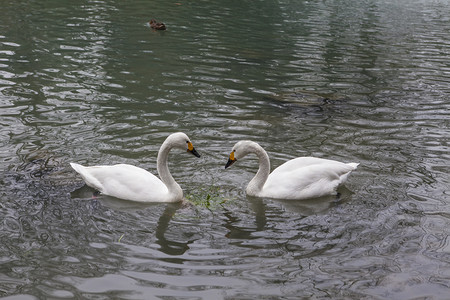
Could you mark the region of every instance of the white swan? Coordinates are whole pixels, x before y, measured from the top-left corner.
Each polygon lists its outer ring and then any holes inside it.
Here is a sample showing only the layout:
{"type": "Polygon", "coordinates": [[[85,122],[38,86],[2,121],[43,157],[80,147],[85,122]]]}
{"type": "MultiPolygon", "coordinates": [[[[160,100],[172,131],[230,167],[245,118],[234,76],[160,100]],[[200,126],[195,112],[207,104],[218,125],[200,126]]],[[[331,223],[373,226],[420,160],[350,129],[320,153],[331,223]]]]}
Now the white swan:
{"type": "Polygon", "coordinates": [[[286,162],[277,168],[270,174],[270,163],[268,154],[260,145],[255,142],[249,141],[240,141],[234,145],[225,168],[227,168],[239,159],[251,153],[255,153],[259,159],[259,168],[257,173],[247,186],[246,193],[251,196],[280,199],[303,199],[314,198],[329,195],[335,195],[337,187],[341,184],[345,182],[349,174],[356,169],[359,163],[343,163],[336,161],[311,157],[301,157],[290,160],[286,162]]]}
{"type": "Polygon", "coordinates": [[[180,186],[174,179],[168,169],[168,157],[169,151],[173,148],[178,148],[189,152],[198,157],[200,156],[193,146],[187,135],[179,131],[168,136],[162,145],[158,153],[157,160],[157,170],[161,180],[151,173],[141,168],[132,165],[124,164],[120,164],[109,166],[95,166],[87,167],[74,163],[70,163],[73,169],[81,175],[87,185],[97,190],[106,195],[112,196],[126,200],[142,202],[175,202],[183,200],[183,192],[180,186]]]}

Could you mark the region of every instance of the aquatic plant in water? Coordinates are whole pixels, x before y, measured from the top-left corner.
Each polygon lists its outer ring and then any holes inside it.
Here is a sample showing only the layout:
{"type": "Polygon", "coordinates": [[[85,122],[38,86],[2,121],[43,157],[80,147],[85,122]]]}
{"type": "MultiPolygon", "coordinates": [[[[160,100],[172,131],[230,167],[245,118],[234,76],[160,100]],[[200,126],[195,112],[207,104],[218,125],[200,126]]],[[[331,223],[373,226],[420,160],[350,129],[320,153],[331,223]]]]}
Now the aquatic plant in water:
{"type": "Polygon", "coordinates": [[[202,207],[206,208],[210,210],[214,210],[221,206],[230,200],[221,195],[219,187],[209,186],[204,188],[198,189],[192,192],[186,196],[186,200],[192,204],[197,207],[202,207]]]}

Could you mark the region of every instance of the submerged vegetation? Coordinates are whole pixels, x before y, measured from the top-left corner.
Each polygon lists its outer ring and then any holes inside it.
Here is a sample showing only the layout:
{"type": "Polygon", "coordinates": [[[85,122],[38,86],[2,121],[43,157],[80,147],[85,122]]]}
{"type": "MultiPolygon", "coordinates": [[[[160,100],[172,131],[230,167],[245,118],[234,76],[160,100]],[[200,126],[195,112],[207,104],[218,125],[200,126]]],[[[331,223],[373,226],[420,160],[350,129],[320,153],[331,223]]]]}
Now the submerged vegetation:
{"type": "Polygon", "coordinates": [[[190,203],[197,207],[201,207],[206,208],[210,210],[214,210],[220,207],[225,203],[230,200],[221,195],[220,188],[212,185],[207,187],[196,190],[186,195],[186,200],[190,203]]]}

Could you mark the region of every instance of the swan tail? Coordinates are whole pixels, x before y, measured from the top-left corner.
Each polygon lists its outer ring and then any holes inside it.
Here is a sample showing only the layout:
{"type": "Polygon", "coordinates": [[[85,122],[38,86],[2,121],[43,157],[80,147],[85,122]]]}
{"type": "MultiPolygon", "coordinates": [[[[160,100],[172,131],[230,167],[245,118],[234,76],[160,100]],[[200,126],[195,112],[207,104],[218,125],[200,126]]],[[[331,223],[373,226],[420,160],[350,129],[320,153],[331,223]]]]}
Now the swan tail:
{"type": "Polygon", "coordinates": [[[88,169],[85,167],[79,164],[74,163],[70,163],[71,167],[81,176],[87,185],[103,193],[103,187],[99,180],[87,171],[88,169]]]}
{"type": "Polygon", "coordinates": [[[83,171],[84,166],[83,168],[83,166],[75,163],[70,163],[71,166],[76,172],[81,174],[83,171]]]}
{"type": "Polygon", "coordinates": [[[340,183],[338,184],[342,184],[345,183],[347,179],[351,172],[357,168],[359,164],[360,163],[349,163],[345,164],[347,165],[353,168],[351,169],[353,170],[349,170],[349,171],[345,173],[340,176],[340,183]]]}
{"type": "Polygon", "coordinates": [[[354,170],[357,168],[360,163],[347,163],[347,165],[351,166],[354,170]]]}

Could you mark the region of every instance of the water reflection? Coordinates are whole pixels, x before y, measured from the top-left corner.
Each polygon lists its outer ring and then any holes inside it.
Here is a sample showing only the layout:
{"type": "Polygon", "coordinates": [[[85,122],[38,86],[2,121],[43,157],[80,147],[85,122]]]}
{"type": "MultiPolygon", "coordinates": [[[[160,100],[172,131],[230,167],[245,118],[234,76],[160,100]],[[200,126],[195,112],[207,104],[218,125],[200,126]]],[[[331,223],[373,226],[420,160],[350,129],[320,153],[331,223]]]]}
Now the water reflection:
{"type": "Polygon", "coordinates": [[[149,236],[156,237],[156,243],[160,246],[159,250],[168,255],[181,255],[189,249],[189,245],[194,241],[188,240],[185,242],[176,241],[166,237],[166,231],[169,229],[170,223],[177,211],[191,205],[191,204],[184,202],[171,203],[167,204],[155,203],[144,203],[128,201],[105,195],[101,195],[85,185],[71,193],[71,199],[85,199],[94,203],[98,203],[99,206],[104,206],[119,211],[134,212],[142,210],[148,210],[154,207],[164,206],[164,209],[159,217],[154,231],[148,231],[149,236]]]}
{"type": "MultiPolygon", "coordinates": [[[[223,225],[228,231],[225,237],[230,238],[228,239],[249,240],[254,239],[253,234],[256,231],[260,231],[264,229],[265,223],[265,215],[263,210],[263,214],[256,214],[256,223],[255,221],[256,228],[252,227],[243,227],[240,223],[241,219],[230,211],[226,211],[222,214],[225,218],[225,224],[223,225]]],[[[264,210],[263,206],[258,207],[264,210]]],[[[259,204],[263,205],[262,202],[259,204]]]]}
{"type": "Polygon", "coordinates": [[[165,234],[174,215],[179,208],[183,204],[168,204],[165,209],[163,213],[159,219],[157,225],[155,235],[157,239],[156,243],[161,246],[160,250],[166,254],[173,255],[181,255],[185,253],[189,249],[189,245],[194,241],[190,240],[185,242],[175,241],[170,240],[170,238],[166,238],[165,234]]]}
{"type": "Polygon", "coordinates": [[[295,212],[299,214],[299,215],[308,216],[322,214],[324,214],[331,208],[342,203],[343,201],[340,195],[339,197],[333,196],[327,196],[323,197],[314,199],[309,199],[302,201],[275,200],[272,200],[278,204],[284,209],[291,212],[295,212]]]}
{"type": "Polygon", "coordinates": [[[446,1],[311,1],[169,2],[135,1],[132,5],[112,0],[75,3],[56,1],[5,1],[0,12],[0,241],[0,297],[11,295],[32,298],[115,298],[182,297],[213,299],[256,298],[355,298],[406,299],[414,297],[445,299],[448,292],[449,213],[448,192],[450,67],[448,58],[450,14],[446,1]],[[173,155],[174,176],[189,196],[217,185],[222,198],[216,206],[145,205],[141,206],[105,198],[70,193],[79,185],[66,162],[75,157],[90,164],[120,162],[155,168],[154,159],[162,138],[175,131],[191,133],[205,157],[183,169],[173,155]],[[363,163],[346,185],[353,193],[311,203],[246,198],[243,191],[257,168],[250,162],[231,174],[224,174],[222,163],[234,141],[249,139],[263,143],[275,166],[295,156],[312,156],[363,163]],[[152,16],[165,22],[168,30],[163,34],[154,33],[145,24],[152,16]]]}

